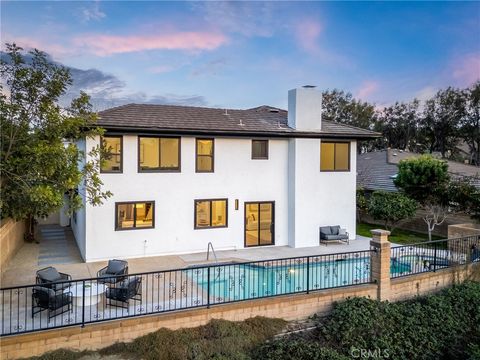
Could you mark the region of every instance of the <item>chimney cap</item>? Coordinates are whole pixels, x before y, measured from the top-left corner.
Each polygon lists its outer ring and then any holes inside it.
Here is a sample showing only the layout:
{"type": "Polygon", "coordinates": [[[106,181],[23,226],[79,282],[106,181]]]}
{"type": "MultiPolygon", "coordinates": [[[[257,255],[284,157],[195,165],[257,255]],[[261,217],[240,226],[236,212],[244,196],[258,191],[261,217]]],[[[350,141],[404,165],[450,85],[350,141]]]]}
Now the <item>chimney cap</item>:
{"type": "Polygon", "coordinates": [[[303,88],[310,89],[316,88],[316,86],[314,85],[304,85],[303,88]]]}

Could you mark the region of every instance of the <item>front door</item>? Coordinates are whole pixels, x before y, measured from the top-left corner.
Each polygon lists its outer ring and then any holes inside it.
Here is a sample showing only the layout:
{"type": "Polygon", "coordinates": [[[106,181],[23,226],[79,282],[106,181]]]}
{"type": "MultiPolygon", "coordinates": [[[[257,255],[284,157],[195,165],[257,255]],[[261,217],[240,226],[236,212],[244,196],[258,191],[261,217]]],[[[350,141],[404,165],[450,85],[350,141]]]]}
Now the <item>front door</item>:
{"type": "Polygon", "coordinates": [[[274,245],[274,202],[245,202],[245,247],[261,246],[270,245],[274,245]]]}

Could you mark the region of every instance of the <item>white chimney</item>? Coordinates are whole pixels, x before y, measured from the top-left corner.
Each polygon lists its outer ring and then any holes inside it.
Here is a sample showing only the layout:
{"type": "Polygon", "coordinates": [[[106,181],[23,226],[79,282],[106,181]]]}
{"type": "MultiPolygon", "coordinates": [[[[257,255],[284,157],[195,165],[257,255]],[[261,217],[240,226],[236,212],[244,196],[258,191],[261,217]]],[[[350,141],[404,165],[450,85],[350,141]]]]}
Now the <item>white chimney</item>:
{"type": "Polygon", "coordinates": [[[313,130],[321,130],[321,126],[322,92],[318,90],[313,86],[308,85],[301,88],[293,89],[288,92],[288,125],[293,128],[304,131],[313,130]]]}

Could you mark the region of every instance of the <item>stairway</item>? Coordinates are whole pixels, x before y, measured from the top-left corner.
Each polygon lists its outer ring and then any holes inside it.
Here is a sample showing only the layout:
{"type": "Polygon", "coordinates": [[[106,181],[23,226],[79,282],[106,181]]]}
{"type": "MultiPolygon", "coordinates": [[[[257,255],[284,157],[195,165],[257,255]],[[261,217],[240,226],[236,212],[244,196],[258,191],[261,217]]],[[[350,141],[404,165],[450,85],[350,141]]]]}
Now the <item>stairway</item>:
{"type": "Polygon", "coordinates": [[[47,266],[57,264],[70,264],[83,262],[72,232],[70,228],[57,225],[41,225],[39,228],[39,247],[38,266],[47,266]]]}

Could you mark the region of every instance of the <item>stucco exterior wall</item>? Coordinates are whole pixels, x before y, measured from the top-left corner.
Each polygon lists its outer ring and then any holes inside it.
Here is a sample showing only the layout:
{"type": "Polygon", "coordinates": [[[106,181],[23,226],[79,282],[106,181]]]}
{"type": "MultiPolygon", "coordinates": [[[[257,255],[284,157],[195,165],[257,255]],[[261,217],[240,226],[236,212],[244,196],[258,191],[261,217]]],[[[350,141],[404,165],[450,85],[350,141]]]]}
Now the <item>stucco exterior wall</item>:
{"type": "MultiPolygon", "coordinates": [[[[195,137],[181,137],[181,172],[163,173],[137,173],[137,136],[127,134],[123,139],[124,149],[123,174],[100,174],[105,188],[111,191],[115,194],[100,207],[86,206],[86,260],[91,261],[116,257],[124,258],[155,255],[206,251],[208,242],[212,242],[215,249],[231,249],[244,247],[244,201],[275,201],[275,245],[288,245],[287,232],[288,228],[287,215],[288,211],[287,164],[288,140],[269,140],[269,160],[251,160],[251,139],[215,138],[215,171],[211,173],[195,173],[195,137]],[[155,200],[155,229],[115,231],[115,202],[155,200]],[[194,230],[194,199],[228,198],[228,228],[194,230]],[[235,199],[239,199],[239,209],[235,211],[235,199]]],[[[88,140],[87,149],[95,145],[94,140],[88,140]]]]}
{"type": "Polygon", "coordinates": [[[293,173],[290,177],[294,177],[294,183],[290,184],[290,191],[294,192],[290,197],[291,205],[288,210],[294,208],[294,212],[290,213],[290,222],[292,238],[292,246],[301,247],[318,245],[319,239],[319,227],[327,225],[338,225],[348,230],[351,239],[355,237],[356,208],[356,198],[355,194],[356,188],[356,142],[352,141],[350,149],[350,171],[338,172],[320,172],[320,141],[316,139],[291,139],[290,149],[294,153],[289,156],[294,159],[294,164],[291,164],[290,169],[293,173]]]}
{"type": "MultiPolygon", "coordinates": [[[[320,139],[269,139],[269,160],[251,160],[251,138],[215,138],[215,171],[211,173],[195,173],[195,137],[181,137],[181,172],[159,173],[138,173],[138,139],[136,135],[124,135],[123,173],[105,173],[100,175],[105,187],[115,194],[101,206],[93,207],[87,204],[85,208],[77,213],[77,224],[71,223],[85,261],[95,261],[118,257],[125,258],[206,251],[208,242],[212,242],[215,250],[244,248],[244,203],[251,201],[275,201],[275,246],[288,245],[298,247],[318,245],[318,228],[322,225],[342,225],[354,236],[355,230],[355,164],[356,144],[352,141],[351,150],[350,172],[320,172],[320,139]],[[115,231],[115,203],[129,201],[149,201],[155,201],[155,229],[115,231]],[[228,198],[228,228],[194,230],[194,199],[228,198]],[[235,199],[239,199],[239,209],[235,210],[235,199]],[[296,143],[293,150],[290,142],[296,143]]],[[[87,140],[85,148],[89,149],[98,144],[99,138],[87,140]]]]}
{"type": "MultiPolygon", "coordinates": [[[[78,189],[80,195],[84,198],[84,202],[85,206],[78,210],[76,212],[75,216],[72,216],[70,223],[72,230],[80,252],[83,259],[86,260],[86,212],[88,207],[85,200],[85,189],[82,184],[78,189]]],[[[77,145],[82,152],[86,153],[86,140],[80,140],[77,145]]],[[[85,164],[85,160],[81,160],[83,161],[78,165],[82,168],[85,164]]],[[[96,226],[95,221],[89,226],[96,226]]]]}

